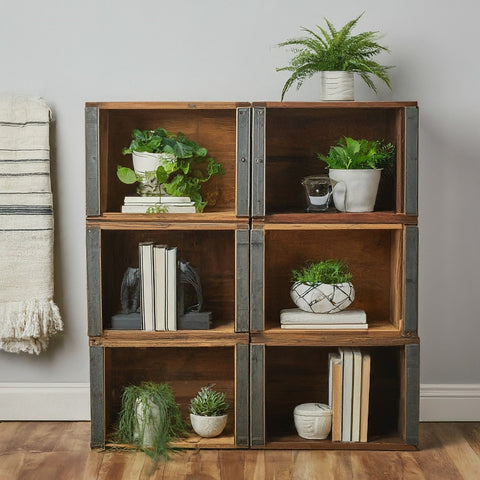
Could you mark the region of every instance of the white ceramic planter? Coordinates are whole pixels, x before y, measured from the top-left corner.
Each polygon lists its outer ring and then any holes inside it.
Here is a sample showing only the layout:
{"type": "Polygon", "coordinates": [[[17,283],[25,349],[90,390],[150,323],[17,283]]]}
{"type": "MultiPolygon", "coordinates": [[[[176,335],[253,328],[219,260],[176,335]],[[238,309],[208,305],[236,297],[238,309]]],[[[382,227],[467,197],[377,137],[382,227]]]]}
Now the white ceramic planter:
{"type": "Polygon", "coordinates": [[[333,193],[333,199],[336,209],[342,212],[370,212],[374,210],[381,174],[381,169],[329,169],[329,177],[337,183],[333,193]]]}
{"type": "Polygon", "coordinates": [[[154,171],[162,164],[166,162],[171,163],[175,161],[175,155],[171,154],[162,153],[158,153],[140,152],[132,151],[132,158],[134,170],[138,175],[143,175],[147,171],[154,171]]]}
{"type": "Polygon", "coordinates": [[[328,405],[319,403],[306,403],[297,406],[294,410],[294,421],[297,432],[300,437],[307,439],[323,439],[327,438],[331,430],[332,422],[332,410],[328,405]]]}
{"type": "Polygon", "coordinates": [[[355,291],[352,283],[348,282],[337,284],[320,284],[312,285],[296,282],[292,286],[290,292],[291,297],[295,304],[302,310],[315,313],[335,313],[343,310],[349,306],[353,301],[355,297],[355,291]]]}
{"type": "Polygon", "coordinates": [[[324,71],[322,74],[322,100],[327,101],[354,101],[354,76],[353,72],[339,71],[324,71]]]}
{"type": "Polygon", "coordinates": [[[192,414],[190,414],[190,419],[192,426],[194,430],[199,436],[204,437],[215,437],[221,434],[225,427],[227,422],[228,414],[220,416],[203,416],[192,414]]]}
{"type": "MultiPolygon", "coordinates": [[[[137,399],[136,404],[136,413],[140,431],[144,430],[143,431],[143,447],[152,447],[154,444],[154,440],[159,428],[160,420],[160,414],[158,406],[153,403],[154,402],[149,402],[149,406],[151,409],[151,419],[144,419],[143,402],[139,399],[137,399]]],[[[136,441],[139,437],[140,432],[135,429],[134,432],[134,438],[136,441]]]]}

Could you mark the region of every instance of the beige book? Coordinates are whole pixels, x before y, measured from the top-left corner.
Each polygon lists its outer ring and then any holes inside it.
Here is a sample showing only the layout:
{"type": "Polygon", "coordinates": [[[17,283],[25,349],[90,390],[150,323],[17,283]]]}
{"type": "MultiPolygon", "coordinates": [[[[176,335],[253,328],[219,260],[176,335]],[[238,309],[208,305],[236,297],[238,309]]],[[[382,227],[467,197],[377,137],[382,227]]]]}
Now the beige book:
{"type": "Polygon", "coordinates": [[[362,387],[360,412],[360,442],[367,442],[368,427],[369,405],[370,376],[371,366],[371,358],[369,353],[363,353],[362,364],[362,387]]]}

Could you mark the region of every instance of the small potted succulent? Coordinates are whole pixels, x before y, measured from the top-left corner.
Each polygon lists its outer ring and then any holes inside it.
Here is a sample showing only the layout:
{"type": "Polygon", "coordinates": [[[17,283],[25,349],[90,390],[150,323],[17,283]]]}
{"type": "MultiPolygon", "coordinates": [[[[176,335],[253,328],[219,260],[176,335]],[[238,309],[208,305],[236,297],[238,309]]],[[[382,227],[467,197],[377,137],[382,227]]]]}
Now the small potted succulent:
{"type": "Polygon", "coordinates": [[[331,147],[327,155],[317,154],[319,158],[328,165],[330,178],[335,185],[333,192],[333,199],[336,209],[343,212],[370,212],[374,210],[382,170],[391,167],[395,152],[394,145],[377,140],[373,141],[364,139],[356,140],[349,137],[342,137],[336,145],[331,147]]]}
{"type": "Polygon", "coordinates": [[[342,261],[334,259],[327,259],[327,260],[316,262],[310,262],[301,269],[292,271],[292,286],[290,292],[291,297],[295,304],[303,311],[316,313],[335,313],[343,310],[349,306],[353,301],[355,297],[355,291],[352,282],[352,276],[346,263],[342,261]]]}
{"type": "Polygon", "coordinates": [[[117,166],[117,175],[120,181],[127,184],[138,182],[137,193],[142,196],[158,196],[164,194],[180,197],[189,197],[195,204],[197,211],[202,212],[207,202],[203,200],[200,190],[203,183],[207,182],[212,176],[224,174],[223,166],[208,155],[207,149],[200,146],[186,137],[183,133],[172,134],[161,127],[154,130],[145,130],[133,129],[131,144],[122,150],[123,155],[132,154],[134,169],[122,166],[117,166]]]}
{"type": "Polygon", "coordinates": [[[199,436],[206,437],[215,437],[221,434],[225,427],[227,422],[229,404],[225,401],[225,393],[216,392],[211,386],[204,386],[190,402],[190,418],[191,424],[194,430],[199,436]]]}
{"type": "Polygon", "coordinates": [[[154,458],[161,456],[168,459],[168,454],[173,448],[169,443],[175,438],[185,436],[186,432],[180,411],[171,387],[165,383],[145,382],[139,385],[130,385],[125,388],[122,394],[122,406],[115,440],[120,443],[134,444],[148,455],[154,458]]]}
{"type": "Polygon", "coordinates": [[[309,35],[305,37],[291,39],[279,44],[280,47],[291,47],[294,54],[288,66],[277,68],[277,71],[287,71],[291,73],[283,88],[281,97],[282,101],[289,88],[296,83],[298,89],[302,86],[303,82],[316,73],[322,72],[322,100],[339,101],[354,101],[354,73],[358,73],[365,82],[374,92],[378,91],[371,77],[376,77],[384,82],[391,89],[388,71],[392,66],[384,66],[373,60],[375,56],[383,52],[389,52],[388,48],[378,43],[378,32],[368,31],[352,36],[351,32],[363,14],[348,22],[339,31],[325,18],[328,29],[317,26],[318,31],[302,28],[309,35]]]}

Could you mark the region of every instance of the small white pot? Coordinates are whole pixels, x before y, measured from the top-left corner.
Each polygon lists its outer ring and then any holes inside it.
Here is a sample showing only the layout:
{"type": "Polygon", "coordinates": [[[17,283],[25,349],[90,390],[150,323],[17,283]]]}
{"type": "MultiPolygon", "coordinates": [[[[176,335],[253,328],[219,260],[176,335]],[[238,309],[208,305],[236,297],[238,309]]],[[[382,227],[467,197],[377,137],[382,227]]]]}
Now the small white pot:
{"type": "Polygon", "coordinates": [[[294,422],[299,436],[306,439],[323,439],[327,438],[331,430],[332,422],[332,409],[325,404],[317,403],[305,403],[295,407],[294,412],[294,422]]]}
{"type": "Polygon", "coordinates": [[[353,301],[355,297],[355,291],[352,283],[348,282],[337,284],[320,284],[312,285],[296,282],[292,286],[290,292],[291,297],[295,304],[303,311],[317,313],[335,313],[343,310],[349,306],[353,301]]]}
{"type": "Polygon", "coordinates": [[[354,101],[354,76],[353,72],[341,71],[324,71],[322,74],[322,100],[327,101],[354,101]]]}
{"type": "Polygon", "coordinates": [[[204,437],[215,437],[221,434],[225,427],[226,426],[228,414],[220,416],[203,416],[192,414],[190,414],[190,419],[192,426],[194,430],[199,436],[204,437]]]}
{"type": "MultiPolygon", "coordinates": [[[[143,402],[138,398],[136,401],[136,413],[137,419],[139,426],[140,431],[144,430],[143,431],[143,447],[152,447],[154,444],[154,440],[159,428],[160,420],[160,414],[159,409],[157,405],[150,401],[149,406],[151,409],[151,419],[145,419],[144,416],[143,402]]],[[[139,437],[140,433],[135,427],[134,434],[134,438],[136,441],[139,437]]]]}
{"type": "Polygon", "coordinates": [[[132,158],[134,170],[138,175],[143,175],[147,171],[155,171],[159,166],[164,164],[165,162],[170,163],[174,162],[176,158],[174,154],[160,153],[139,152],[133,151],[132,154],[132,158]]]}
{"type": "Polygon", "coordinates": [[[329,169],[329,177],[337,183],[333,193],[333,199],[336,209],[342,212],[370,212],[374,210],[382,169],[329,169]]]}

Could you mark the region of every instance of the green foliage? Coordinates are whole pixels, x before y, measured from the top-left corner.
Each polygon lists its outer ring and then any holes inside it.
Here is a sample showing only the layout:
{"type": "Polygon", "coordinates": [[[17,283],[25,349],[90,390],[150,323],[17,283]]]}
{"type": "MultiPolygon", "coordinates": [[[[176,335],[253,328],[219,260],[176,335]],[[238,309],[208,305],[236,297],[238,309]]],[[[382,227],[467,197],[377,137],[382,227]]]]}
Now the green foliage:
{"type": "Polygon", "coordinates": [[[385,168],[391,165],[395,154],[395,147],[390,143],[385,144],[381,141],[370,141],[365,139],[355,140],[349,137],[343,137],[338,141],[336,146],[332,146],[326,156],[317,154],[320,159],[327,163],[328,167],[332,169],[372,169],[385,168]]]}
{"type": "Polygon", "coordinates": [[[377,31],[368,31],[353,36],[351,32],[363,14],[362,14],[338,30],[325,18],[328,30],[317,25],[318,32],[302,27],[303,31],[307,32],[308,37],[290,39],[279,44],[280,47],[292,47],[291,50],[294,55],[288,66],[277,68],[277,71],[288,71],[292,74],[283,87],[281,100],[292,85],[296,82],[297,90],[302,86],[303,82],[317,72],[326,71],[346,71],[357,72],[369,87],[376,92],[376,87],[370,77],[375,76],[384,82],[390,89],[391,87],[388,71],[392,66],[381,65],[372,59],[381,52],[389,52],[388,48],[381,45],[377,42],[379,38],[377,31]]]}
{"type": "MultiPolygon", "coordinates": [[[[197,211],[203,211],[207,203],[202,197],[201,192],[202,184],[208,181],[212,176],[225,174],[223,166],[208,155],[207,149],[188,139],[183,133],[171,134],[164,129],[160,127],[155,130],[147,130],[141,131],[135,128],[132,132],[132,140],[129,147],[123,148],[123,154],[128,154],[134,151],[142,152],[171,154],[175,156],[174,161],[164,163],[158,167],[155,174],[158,184],[162,184],[167,194],[175,196],[189,196],[195,204],[197,211]]],[[[142,177],[138,175],[131,169],[127,167],[117,166],[117,177],[124,183],[130,184],[140,181],[142,177]]],[[[152,173],[146,171],[147,175],[152,173]]]]}
{"type": "Polygon", "coordinates": [[[146,209],[146,213],[150,214],[154,214],[167,213],[168,211],[168,207],[162,204],[155,204],[155,205],[146,209]]]}
{"type": "Polygon", "coordinates": [[[190,400],[190,411],[192,414],[204,416],[220,416],[225,414],[229,406],[225,399],[225,393],[219,393],[212,389],[211,386],[206,386],[201,388],[201,389],[195,397],[190,400]]]}
{"type": "Polygon", "coordinates": [[[312,285],[323,284],[338,284],[352,281],[352,276],[346,263],[342,261],[333,259],[328,259],[320,262],[310,262],[300,270],[292,270],[292,281],[312,285]]]}
{"type": "Polygon", "coordinates": [[[185,425],[170,386],[165,383],[158,384],[150,382],[146,382],[139,385],[130,385],[125,388],[122,395],[122,407],[117,431],[114,439],[121,443],[134,444],[152,458],[162,457],[169,459],[168,452],[175,449],[169,443],[175,438],[181,437],[186,435],[185,425]],[[151,422],[154,417],[152,410],[152,404],[158,407],[160,413],[159,418],[159,427],[154,441],[153,448],[144,447],[145,424],[151,422]],[[137,414],[137,405],[139,401],[142,406],[142,412],[143,422],[139,422],[137,414]]]}

